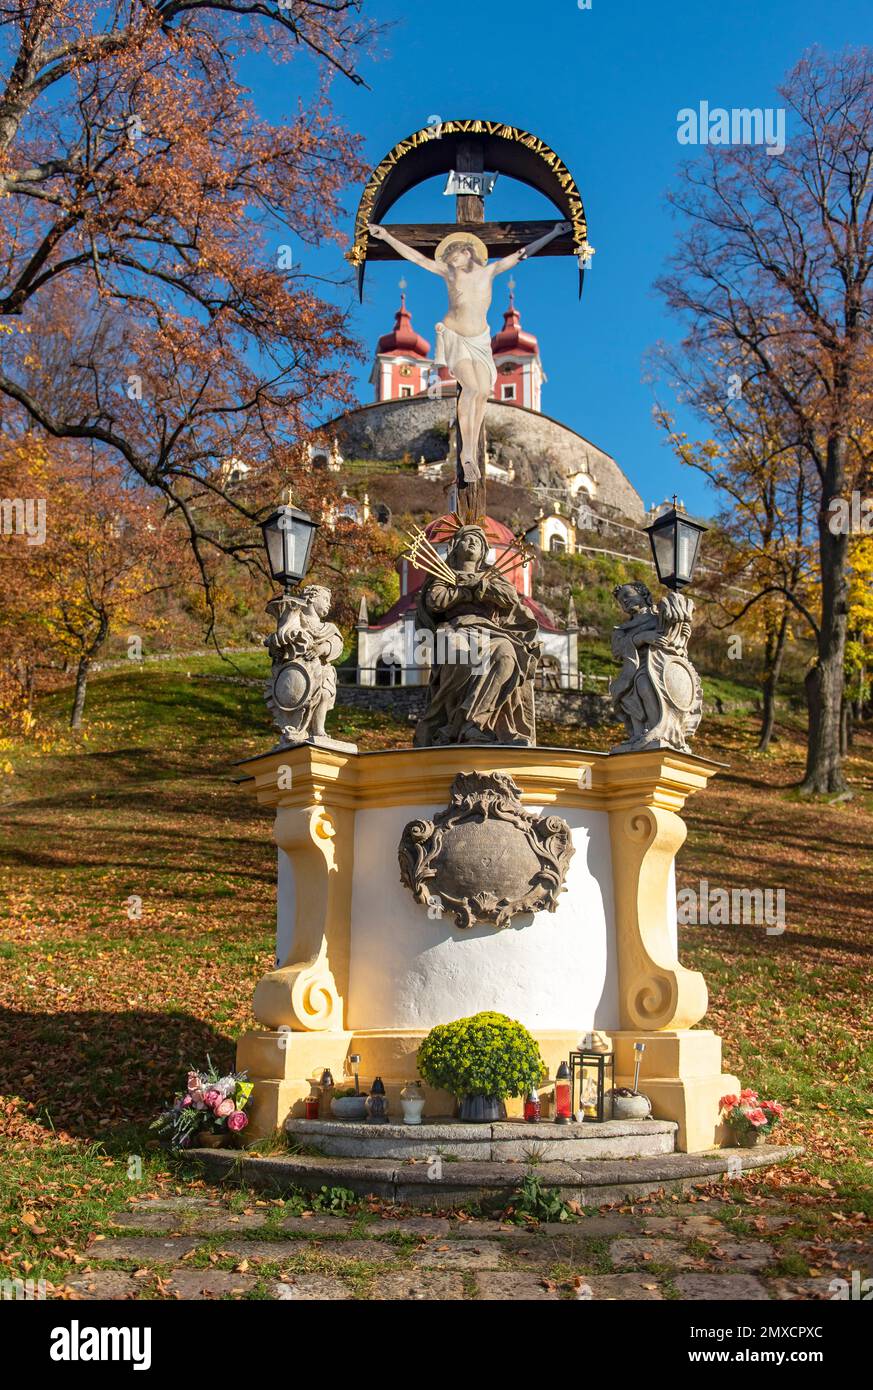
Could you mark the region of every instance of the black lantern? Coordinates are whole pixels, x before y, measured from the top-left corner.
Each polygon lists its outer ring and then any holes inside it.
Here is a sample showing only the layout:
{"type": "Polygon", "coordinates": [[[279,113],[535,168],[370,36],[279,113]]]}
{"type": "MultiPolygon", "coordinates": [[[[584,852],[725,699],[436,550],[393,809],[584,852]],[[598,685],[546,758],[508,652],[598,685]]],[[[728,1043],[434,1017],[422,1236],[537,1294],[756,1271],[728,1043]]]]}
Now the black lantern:
{"type": "Polygon", "coordinates": [[[289,504],[281,505],[261,526],[269,564],[272,575],[286,590],[303,578],[307,571],[315,531],[319,527],[307,513],[289,504]]]}
{"type": "Polygon", "coordinates": [[[572,1108],[574,1116],[583,1121],[604,1122],[605,1115],[606,1071],[610,1072],[611,1087],[614,1088],[614,1054],[582,1051],[572,1051],[570,1055],[570,1064],[572,1095],[572,1108]],[[579,1099],[578,1112],[576,1106],[577,1086],[579,1099]]]}
{"type": "Polygon", "coordinates": [[[648,534],[653,557],[659,580],[667,588],[675,592],[690,584],[695,568],[701,536],[708,528],[690,517],[678,506],[675,495],[672,506],[661,514],[645,529],[648,534]]]}

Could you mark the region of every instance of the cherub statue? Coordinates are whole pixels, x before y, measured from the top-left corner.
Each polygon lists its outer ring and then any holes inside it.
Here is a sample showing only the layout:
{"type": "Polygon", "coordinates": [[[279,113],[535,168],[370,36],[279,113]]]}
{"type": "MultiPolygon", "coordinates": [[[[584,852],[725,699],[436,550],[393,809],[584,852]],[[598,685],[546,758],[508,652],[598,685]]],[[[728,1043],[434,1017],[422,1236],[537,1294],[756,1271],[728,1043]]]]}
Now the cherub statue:
{"type": "Polygon", "coordinates": [[[331,663],[343,652],[343,638],[336,624],[326,621],[331,605],[331,591],[320,585],[308,585],[298,594],[284,594],[271,600],[265,608],[277,621],[276,632],[264,640],[274,664],[267,690],[267,702],[284,742],[291,744],[325,739],[325,718],[335,703],[337,684],[336,670],[331,663]]]}
{"type": "Polygon", "coordinates": [[[697,729],[702,713],[702,689],[699,676],[687,656],[694,603],[685,595],[668,591],[655,608],[649,588],[639,581],[616,586],[613,593],[627,617],[613,629],[612,652],[622,665],[609,690],[615,707],[627,730],[628,739],[611,752],[666,748],[689,753],[687,740],[697,729]]]}
{"type": "Polygon", "coordinates": [[[461,441],[461,463],[459,483],[477,483],[481,476],[478,462],[479,444],[486,404],[493,390],[497,374],[491,350],[491,333],[487,320],[495,277],[510,269],[571,228],[570,222],[560,222],[548,233],[516,252],[489,264],[486,245],[471,232],[461,231],[450,233],[437,245],[433,259],[408,246],[378,224],[368,224],[370,235],[387,243],[404,258],[446,280],[450,312],[436,325],[437,341],[434,363],[447,366],[461,386],[457,410],[461,441]]]}

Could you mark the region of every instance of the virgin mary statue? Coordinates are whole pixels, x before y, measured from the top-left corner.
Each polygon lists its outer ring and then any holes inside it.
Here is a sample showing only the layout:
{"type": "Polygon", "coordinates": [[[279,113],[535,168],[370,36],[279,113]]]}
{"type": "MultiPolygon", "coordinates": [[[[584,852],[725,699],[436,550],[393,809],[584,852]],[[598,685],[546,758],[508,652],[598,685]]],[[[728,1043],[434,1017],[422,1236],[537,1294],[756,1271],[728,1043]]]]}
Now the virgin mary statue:
{"type": "Polygon", "coordinates": [[[481,526],[459,526],[445,559],[457,577],[454,582],[431,575],[419,593],[416,614],[416,628],[429,630],[433,652],[429,707],[418,724],[413,742],[418,746],[465,743],[535,744],[535,723],[533,683],[540,653],[537,641],[537,623],[511,582],[485,563],[489,545],[481,526]]]}

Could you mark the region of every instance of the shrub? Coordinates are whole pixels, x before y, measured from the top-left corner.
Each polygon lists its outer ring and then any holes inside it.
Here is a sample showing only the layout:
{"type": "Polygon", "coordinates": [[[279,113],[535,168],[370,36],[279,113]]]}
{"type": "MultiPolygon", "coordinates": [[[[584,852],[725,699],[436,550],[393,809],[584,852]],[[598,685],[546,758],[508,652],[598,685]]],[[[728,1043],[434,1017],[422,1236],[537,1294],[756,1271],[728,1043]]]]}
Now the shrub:
{"type": "Polygon", "coordinates": [[[481,1095],[502,1099],[526,1094],[531,1087],[539,1084],[545,1073],[545,1067],[535,1040],[521,1024],[500,1013],[482,1012],[477,1015],[434,1027],[418,1050],[418,1067],[420,1075],[431,1086],[449,1091],[456,1096],[481,1095]]]}
{"type": "Polygon", "coordinates": [[[323,1185],[318,1193],[311,1198],[309,1204],[312,1210],[328,1212],[344,1212],[355,1205],[359,1200],[356,1194],[349,1189],[339,1186],[330,1187],[323,1185]]]}
{"type": "Polygon", "coordinates": [[[561,1197],[558,1190],[544,1185],[541,1178],[536,1173],[529,1173],[523,1180],[509,1208],[509,1216],[520,1225],[530,1221],[543,1222],[569,1221],[571,1215],[571,1210],[561,1197]]]}

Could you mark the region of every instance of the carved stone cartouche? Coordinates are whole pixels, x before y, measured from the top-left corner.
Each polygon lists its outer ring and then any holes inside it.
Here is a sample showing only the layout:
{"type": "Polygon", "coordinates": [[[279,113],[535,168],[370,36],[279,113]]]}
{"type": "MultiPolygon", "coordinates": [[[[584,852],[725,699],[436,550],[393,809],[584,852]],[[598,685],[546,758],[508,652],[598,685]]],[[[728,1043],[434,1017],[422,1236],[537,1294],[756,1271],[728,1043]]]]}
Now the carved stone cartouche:
{"type": "Polygon", "coordinates": [[[536,817],[522,806],[518,785],[506,774],[459,773],[453,781],[449,805],[431,820],[412,820],[404,829],[398,851],[402,881],[421,905],[452,911],[459,928],[468,928],[477,923],[490,923],[499,928],[507,927],[517,914],[555,910],[574,850],[569,824],[558,815],[536,817]]]}

